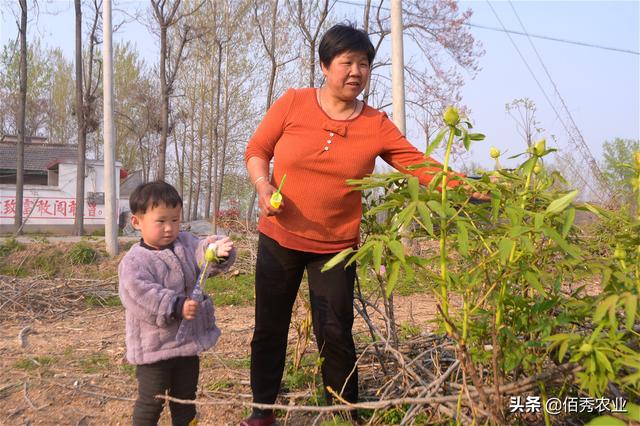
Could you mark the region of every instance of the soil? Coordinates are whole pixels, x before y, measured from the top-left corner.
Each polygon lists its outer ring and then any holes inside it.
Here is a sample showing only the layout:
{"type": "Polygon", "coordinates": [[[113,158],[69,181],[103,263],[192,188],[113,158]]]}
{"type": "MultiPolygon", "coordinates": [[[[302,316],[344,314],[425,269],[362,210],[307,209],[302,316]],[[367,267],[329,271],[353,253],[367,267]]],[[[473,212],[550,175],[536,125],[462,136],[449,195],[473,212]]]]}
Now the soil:
{"type": "MultiPolygon", "coordinates": [[[[130,425],[136,386],[134,368],[125,362],[124,311],[122,307],[93,307],[68,314],[62,318],[51,320],[27,320],[11,319],[4,321],[0,330],[0,424],[15,425],[130,425]],[[20,332],[26,336],[26,347],[21,346],[20,332]]],[[[251,400],[250,394],[248,362],[253,323],[253,306],[223,306],[217,308],[217,317],[223,333],[216,347],[202,354],[199,390],[199,397],[204,400],[221,399],[237,403],[223,406],[198,406],[199,418],[202,425],[236,425],[249,411],[237,402],[251,400]]],[[[395,298],[397,322],[411,324],[425,330],[431,327],[430,321],[436,315],[435,300],[427,294],[395,298]]],[[[278,424],[304,425],[313,423],[313,415],[295,414],[278,424]]],[[[355,333],[365,333],[365,325],[361,318],[356,318],[355,333]]],[[[166,409],[159,424],[170,425],[170,419],[166,409]]],[[[293,321],[302,319],[303,312],[299,308],[293,321]]],[[[290,350],[295,339],[293,331],[290,335],[290,350]]]]}

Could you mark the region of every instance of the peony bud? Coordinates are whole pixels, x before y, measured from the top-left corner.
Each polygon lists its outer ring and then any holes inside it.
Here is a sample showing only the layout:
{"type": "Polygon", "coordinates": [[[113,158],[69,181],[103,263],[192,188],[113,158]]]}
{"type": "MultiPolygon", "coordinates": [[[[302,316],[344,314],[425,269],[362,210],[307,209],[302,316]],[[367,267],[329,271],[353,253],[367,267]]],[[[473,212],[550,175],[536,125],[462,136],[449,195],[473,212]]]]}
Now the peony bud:
{"type": "Polygon", "coordinates": [[[535,174],[539,174],[542,170],[542,165],[541,167],[540,163],[536,163],[536,164],[533,169],[533,171],[535,174]]]}
{"type": "Polygon", "coordinates": [[[500,150],[494,147],[491,147],[490,150],[490,154],[491,158],[496,159],[498,159],[499,158],[501,154],[500,150]]]}
{"type": "Polygon", "coordinates": [[[627,255],[626,254],[625,248],[620,245],[618,245],[614,251],[614,255],[613,256],[615,259],[622,260],[626,259],[627,255]]]}
{"type": "Polygon", "coordinates": [[[535,155],[539,157],[543,155],[546,150],[546,139],[542,139],[536,143],[533,148],[533,152],[535,155]]]}
{"type": "Polygon", "coordinates": [[[282,200],[282,196],[280,192],[277,192],[273,193],[270,199],[270,203],[272,207],[276,209],[280,207],[282,200]]]}
{"type": "Polygon", "coordinates": [[[451,126],[455,126],[459,123],[460,119],[458,110],[452,106],[448,106],[443,115],[444,122],[448,125],[451,126]]]}
{"type": "Polygon", "coordinates": [[[217,244],[215,243],[210,243],[207,247],[206,251],[205,252],[205,260],[208,262],[212,262],[217,260],[217,256],[216,254],[217,248],[217,244]]]}

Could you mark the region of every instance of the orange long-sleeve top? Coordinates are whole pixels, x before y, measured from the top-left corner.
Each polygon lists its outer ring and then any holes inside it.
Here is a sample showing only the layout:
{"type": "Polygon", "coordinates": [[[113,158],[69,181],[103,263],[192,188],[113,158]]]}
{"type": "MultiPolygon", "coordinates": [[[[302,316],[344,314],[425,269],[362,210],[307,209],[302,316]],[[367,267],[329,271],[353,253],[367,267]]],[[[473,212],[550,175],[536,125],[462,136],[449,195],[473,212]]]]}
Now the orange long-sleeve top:
{"type": "MultiPolygon", "coordinates": [[[[361,194],[346,183],[347,179],[360,179],[372,173],[377,156],[400,171],[418,176],[422,184],[428,184],[437,168],[426,167],[409,171],[404,167],[429,161],[437,162],[416,149],[401,133],[385,113],[365,105],[359,116],[349,120],[333,120],[318,105],[315,88],[290,89],[272,105],[250,140],[245,152],[245,162],[256,156],[269,162],[273,157],[273,175],[271,184],[277,187],[283,175],[288,175],[281,191],[285,204],[281,214],[274,216],[261,216],[257,229],[286,248],[317,253],[332,253],[357,245],[359,240],[359,227],[362,215],[361,194]]],[[[449,181],[450,186],[458,185],[460,180],[449,181]]]]}

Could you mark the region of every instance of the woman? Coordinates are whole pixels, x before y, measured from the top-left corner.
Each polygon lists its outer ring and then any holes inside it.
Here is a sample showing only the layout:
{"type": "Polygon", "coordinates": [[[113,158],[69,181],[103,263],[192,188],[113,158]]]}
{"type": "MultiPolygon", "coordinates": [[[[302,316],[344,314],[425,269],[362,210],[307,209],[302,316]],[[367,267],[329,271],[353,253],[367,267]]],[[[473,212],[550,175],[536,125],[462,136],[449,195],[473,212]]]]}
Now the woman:
{"type": "MultiPolygon", "coordinates": [[[[257,191],[261,213],[256,271],[255,329],[251,345],[251,383],[254,402],[271,404],[275,402],[284,370],[288,331],[293,306],[304,271],[307,270],[314,332],[323,362],[321,370],[325,389],[329,386],[347,401],[358,402],[358,385],[355,348],[352,335],[355,265],[339,265],[324,273],[319,272],[326,262],[343,249],[357,246],[362,212],[361,194],[348,186],[345,180],[362,178],[372,172],[378,156],[397,169],[407,173],[406,166],[425,162],[425,156],[411,145],[384,113],[370,107],[357,98],[367,83],[375,51],[366,33],[347,25],[336,25],[327,31],[319,46],[319,58],[326,83],[319,89],[290,89],[272,105],[247,146],[245,157],[248,171],[257,191]],[[282,190],[283,201],[278,209],[270,206],[270,198],[285,173],[287,177],[282,190]],[[273,178],[269,179],[269,162],[274,158],[273,178]]],[[[276,422],[273,411],[256,409],[241,425],[266,426],[276,422]]],[[[427,185],[434,169],[423,168],[411,172],[427,185]]],[[[449,185],[454,186],[461,182],[453,178],[449,185]]],[[[326,392],[328,404],[332,402],[332,396],[326,392]]]]}

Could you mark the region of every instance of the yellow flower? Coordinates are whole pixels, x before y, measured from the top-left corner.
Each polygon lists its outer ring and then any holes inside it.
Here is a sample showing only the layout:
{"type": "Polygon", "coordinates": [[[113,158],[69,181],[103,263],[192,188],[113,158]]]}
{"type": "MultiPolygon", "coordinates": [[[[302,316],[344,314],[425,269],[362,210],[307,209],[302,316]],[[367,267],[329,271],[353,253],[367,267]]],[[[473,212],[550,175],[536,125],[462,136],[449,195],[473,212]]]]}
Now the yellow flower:
{"type": "Polygon", "coordinates": [[[491,158],[495,159],[499,158],[501,154],[500,150],[494,147],[491,147],[490,150],[490,154],[491,158]]]}
{"type": "Polygon", "coordinates": [[[634,155],[635,167],[639,169],[640,169],[640,151],[636,151],[634,155]]]}

